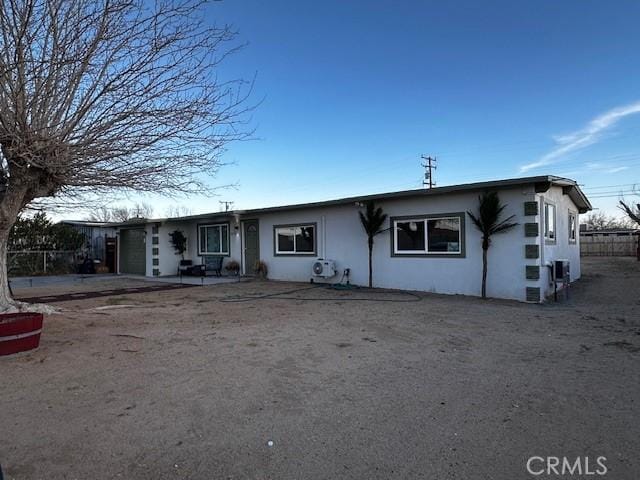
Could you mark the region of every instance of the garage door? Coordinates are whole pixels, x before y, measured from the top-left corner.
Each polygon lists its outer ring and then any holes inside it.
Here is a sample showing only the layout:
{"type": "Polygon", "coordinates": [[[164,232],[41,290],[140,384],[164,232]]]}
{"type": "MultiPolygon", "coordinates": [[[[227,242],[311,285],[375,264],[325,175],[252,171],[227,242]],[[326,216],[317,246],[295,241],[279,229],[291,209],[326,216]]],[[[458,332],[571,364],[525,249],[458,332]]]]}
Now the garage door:
{"type": "Polygon", "coordinates": [[[146,275],[146,256],[145,233],[144,229],[122,229],[120,232],[120,272],[124,273],[146,275]]]}

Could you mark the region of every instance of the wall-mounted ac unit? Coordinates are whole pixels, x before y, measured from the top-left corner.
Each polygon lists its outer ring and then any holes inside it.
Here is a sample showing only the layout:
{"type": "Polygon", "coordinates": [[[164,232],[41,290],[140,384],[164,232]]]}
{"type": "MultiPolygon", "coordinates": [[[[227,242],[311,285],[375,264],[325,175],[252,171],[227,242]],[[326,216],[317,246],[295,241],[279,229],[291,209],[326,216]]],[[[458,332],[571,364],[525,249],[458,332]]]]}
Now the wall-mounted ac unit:
{"type": "Polygon", "coordinates": [[[312,275],[316,277],[327,278],[333,277],[336,274],[335,263],[333,260],[327,260],[320,258],[313,263],[312,268],[312,275]]]}

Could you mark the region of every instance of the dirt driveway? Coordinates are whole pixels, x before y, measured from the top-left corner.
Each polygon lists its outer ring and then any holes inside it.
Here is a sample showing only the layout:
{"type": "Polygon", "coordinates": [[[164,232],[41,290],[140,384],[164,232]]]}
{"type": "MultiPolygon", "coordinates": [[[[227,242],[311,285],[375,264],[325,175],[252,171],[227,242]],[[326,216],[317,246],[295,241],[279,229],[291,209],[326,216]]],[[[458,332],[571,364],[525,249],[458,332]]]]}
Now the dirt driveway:
{"type": "MultiPolygon", "coordinates": [[[[626,259],[585,259],[583,279],[573,289],[571,301],[562,304],[532,305],[453,296],[344,292],[316,288],[252,301],[220,302],[238,295],[263,295],[305,287],[298,284],[249,282],[56,303],[64,314],[47,317],[39,351],[0,359],[0,460],[7,479],[341,479],[449,479],[527,479],[526,462],[530,456],[606,457],[607,478],[620,480],[640,478],[640,263],[626,259]]],[[[25,290],[23,296],[62,293],[52,286],[45,291],[25,290]]],[[[104,289],[130,283],[105,281],[104,289]]],[[[95,282],[76,289],[98,287],[95,282]]]]}

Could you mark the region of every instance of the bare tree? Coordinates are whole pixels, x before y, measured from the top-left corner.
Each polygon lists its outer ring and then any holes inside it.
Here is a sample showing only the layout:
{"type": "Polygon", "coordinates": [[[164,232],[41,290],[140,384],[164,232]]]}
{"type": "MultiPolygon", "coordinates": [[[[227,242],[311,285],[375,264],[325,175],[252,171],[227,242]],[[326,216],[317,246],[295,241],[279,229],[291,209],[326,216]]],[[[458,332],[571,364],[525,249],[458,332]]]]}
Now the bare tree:
{"type": "Polygon", "coordinates": [[[183,205],[179,205],[175,204],[177,205],[172,205],[166,208],[165,213],[166,217],[171,218],[179,217],[184,216],[189,216],[193,214],[193,210],[189,207],[183,205]]]}
{"type": "MultiPolygon", "coordinates": [[[[619,202],[619,206],[628,217],[633,223],[636,228],[640,228],[640,202],[635,204],[631,203],[632,202],[627,203],[621,199],[619,202]]],[[[636,254],[637,260],[640,261],[640,237],[639,235],[637,245],[636,254]]]]}
{"type": "Polygon", "coordinates": [[[111,209],[112,219],[113,222],[124,222],[128,221],[131,217],[131,213],[128,207],[120,206],[119,207],[115,207],[111,209]]]}
{"type": "Polygon", "coordinates": [[[581,223],[587,226],[587,230],[600,230],[622,228],[631,228],[633,225],[629,219],[624,217],[620,218],[613,215],[608,215],[603,212],[591,212],[590,214],[583,218],[581,223]]]}
{"type": "Polygon", "coordinates": [[[635,204],[635,205],[629,202],[628,204],[621,200],[619,200],[620,207],[634,224],[640,227],[640,203],[635,204]]]}
{"type": "Polygon", "coordinates": [[[209,26],[203,23],[202,1],[197,0],[6,0],[0,4],[0,310],[22,307],[11,300],[7,285],[6,248],[9,231],[21,211],[40,199],[50,197],[65,199],[123,191],[143,191],[170,194],[207,190],[201,173],[216,174],[225,145],[248,135],[242,127],[247,110],[246,99],[250,90],[243,81],[219,81],[217,74],[221,60],[238,48],[234,43],[235,34],[229,27],[209,26]]]}
{"type": "Polygon", "coordinates": [[[113,214],[111,209],[105,206],[101,206],[94,209],[91,214],[87,218],[87,220],[95,222],[113,222],[113,214]]]}
{"type": "Polygon", "coordinates": [[[139,202],[133,205],[130,209],[130,219],[137,218],[146,218],[144,219],[152,218],[154,214],[154,209],[152,205],[148,203],[144,202],[139,202]]]}
{"type": "Polygon", "coordinates": [[[87,218],[92,221],[109,222],[125,222],[132,219],[139,218],[147,219],[153,217],[154,213],[154,209],[151,204],[144,202],[138,202],[131,207],[123,206],[118,206],[112,207],[102,206],[95,209],[87,218]]]}

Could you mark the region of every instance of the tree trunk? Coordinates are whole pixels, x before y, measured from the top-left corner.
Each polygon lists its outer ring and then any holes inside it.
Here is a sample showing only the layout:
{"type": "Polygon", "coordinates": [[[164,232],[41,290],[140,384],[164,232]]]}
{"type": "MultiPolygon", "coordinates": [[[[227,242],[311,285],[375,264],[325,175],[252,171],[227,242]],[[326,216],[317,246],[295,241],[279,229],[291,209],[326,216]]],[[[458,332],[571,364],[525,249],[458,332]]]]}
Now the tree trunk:
{"type": "Polygon", "coordinates": [[[8,280],[7,263],[8,259],[7,250],[9,231],[2,229],[0,232],[0,313],[16,306],[12,298],[9,288],[8,280]]]}
{"type": "Polygon", "coordinates": [[[27,196],[28,187],[23,183],[17,181],[14,183],[9,183],[3,194],[0,198],[0,312],[2,312],[16,308],[16,303],[12,298],[8,282],[8,244],[10,232],[24,206],[33,198],[27,196]]]}
{"type": "Polygon", "coordinates": [[[486,300],[486,291],[487,271],[487,256],[488,250],[487,248],[483,248],[483,263],[482,284],[482,298],[486,300]]]}
{"type": "Polygon", "coordinates": [[[369,270],[368,284],[369,288],[372,288],[372,251],[373,249],[371,245],[369,248],[368,262],[369,270]]]}

